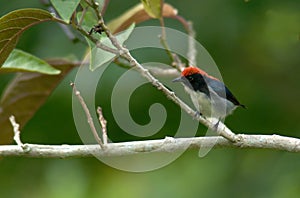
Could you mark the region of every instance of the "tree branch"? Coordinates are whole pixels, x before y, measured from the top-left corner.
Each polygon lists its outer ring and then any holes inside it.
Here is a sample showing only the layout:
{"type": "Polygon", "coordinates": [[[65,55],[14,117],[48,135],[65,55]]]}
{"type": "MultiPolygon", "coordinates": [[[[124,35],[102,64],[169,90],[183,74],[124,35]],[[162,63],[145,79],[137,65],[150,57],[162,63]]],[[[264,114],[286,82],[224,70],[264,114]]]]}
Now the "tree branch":
{"type": "Polygon", "coordinates": [[[73,89],[73,91],[75,95],[78,99],[86,115],[87,119],[87,121],[94,136],[94,137],[102,149],[104,149],[104,145],[102,141],[98,135],[97,131],[94,124],[92,117],[86,104],[83,98],[80,94],[80,93],[77,89],[74,83],[70,83],[70,85],[73,89]]]}
{"type": "Polygon", "coordinates": [[[13,138],[15,142],[16,142],[19,147],[23,149],[24,148],[24,144],[22,142],[20,138],[20,134],[21,134],[19,129],[20,127],[20,126],[16,121],[14,116],[12,114],[9,118],[11,124],[13,128],[14,133],[14,137],[13,138]]]}
{"type": "Polygon", "coordinates": [[[59,158],[82,157],[93,157],[93,154],[97,154],[97,156],[106,157],[127,156],[145,153],[167,153],[179,151],[184,151],[188,146],[188,149],[196,149],[210,147],[212,143],[216,142],[214,148],[240,148],[263,149],[271,149],[290,152],[300,153],[300,139],[275,135],[238,135],[240,140],[238,143],[233,143],[222,137],[204,137],[182,138],[168,138],[157,140],[136,141],[120,143],[113,143],[107,144],[105,150],[101,149],[98,145],[48,145],[26,144],[29,148],[28,150],[24,150],[16,145],[6,145],[0,146],[0,157],[21,157],[44,158],[59,158]]]}
{"type": "Polygon", "coordinates": [[[102,128],[102,135],[103,143],[105,146],[108,142],[107,129],[107,122],[104,116],[103,115],[102,109],[103,108],[99,107],[98,106],[97,111],[99,118],[98,118],[102,128]]]}

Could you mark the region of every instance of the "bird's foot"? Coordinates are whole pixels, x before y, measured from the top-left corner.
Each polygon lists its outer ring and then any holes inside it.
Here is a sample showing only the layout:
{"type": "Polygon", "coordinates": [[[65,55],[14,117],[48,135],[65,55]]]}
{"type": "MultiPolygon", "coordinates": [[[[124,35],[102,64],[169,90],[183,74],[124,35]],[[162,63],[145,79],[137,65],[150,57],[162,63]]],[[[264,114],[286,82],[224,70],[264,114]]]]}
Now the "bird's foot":
{"type": "Polygon", "coordinates": [[[217,122],[216,121],[216,125],[215,123],[213,129],[217,131],[219,124],[221,120],[221,118],[219,118],[217,122]]]}

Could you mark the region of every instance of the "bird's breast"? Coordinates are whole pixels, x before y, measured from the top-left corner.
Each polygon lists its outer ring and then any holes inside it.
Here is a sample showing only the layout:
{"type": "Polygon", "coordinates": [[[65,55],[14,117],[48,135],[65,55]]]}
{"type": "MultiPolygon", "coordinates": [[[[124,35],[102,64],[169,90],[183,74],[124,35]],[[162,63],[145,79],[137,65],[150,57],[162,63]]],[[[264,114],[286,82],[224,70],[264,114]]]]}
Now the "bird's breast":
{"type": "Polygon", "coordinates": [[[186,86],[185,87],[185,91],[189,94],[194,105],[199,112],[206,117],[212,117],[219,118],[217,119],[223,118],[232,113],[232,112],[236,107],[234,104],[224,98],[221,97],[213,91],[214,90],[209,89],[210,96],[204,93],[199,91],[195,91],[186,86]]]}

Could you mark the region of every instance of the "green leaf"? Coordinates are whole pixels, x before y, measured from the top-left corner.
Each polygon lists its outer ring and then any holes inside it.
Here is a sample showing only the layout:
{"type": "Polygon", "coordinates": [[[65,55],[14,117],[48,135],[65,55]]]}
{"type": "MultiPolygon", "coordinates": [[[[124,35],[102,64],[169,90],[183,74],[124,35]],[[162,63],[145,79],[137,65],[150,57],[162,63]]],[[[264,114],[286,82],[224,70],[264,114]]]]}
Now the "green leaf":
{"type": "Polygon", "coordinates": [[[78,65],[64,60],[52,60],[47,63],[62,71],[59,75],[48,75],[37,73],[22,73],[18,75],[12,80],[8,86],[4,91],[2,96],[0,100],[0,144],[7,144],[12,142],[13,133],[11,125],[9,121],[9,116],[14,115],[22,130],[25,125],[33,116],[36,112],[44,103],[55,88],[59,83],[69,72],[73,68],[78,65]]]}
{"type": "Polygon", "coordinates": [[[141,0],[141,1],[143,4],[144,8],[148,15],[152,17],[153,18],[161,18],[162,16],[162,10],[163,0],[141,0]]]}
{"type": "Polygon", "coordinates": [[[86,1],[86,0],[81,0],[80,2],[80,6],[84,9],[90,6],[88,4],[86,1]]]}
{"type": "Polygon", "coordinates": [[[70,19],[72,15],[76,9],[80,2],[80,0],[50,0],[52,4],[63,20],[69,23],[70,19]]]}
{"type": "MultiPolygon", "coordinates": [[[[80,3],[84,11],[78,11],[76,17],[77,17],[77,21],[82,21],[81,25],[86,31],[90,31],[94,26],[98,24],[97,16],[96,15],[93,9],[89,7],[85,0],[82,0],[80,3]],[[84,12],[83,21],[82,19],[82,15],[84,12]]],[[[95,1],[99,4],[99,7],[102,7],[104,3],[104,0],[99,0],[95,1]]]]}
{"type": "Polygon", "coordinates": [[[82,17],[83,12],[78,12],[76,16],[77,17],[77,21],[78,21],[82,20],[82,24],[81,25],[84,30],[88,32],[97,24],[97,19],[95,13],[90,9],[88,10],[86,10],[85,14],[84,12],[83,20],[81,19],[82,17]]]}
{"type": "Polygon", "coordinates": [[[6,61],[0,69],[0,72],[28,72],[35,72],[52,75],[58,74],[61,72],[47,63],[47,62],[36,57],[23,51],[15,49],[11,53],[6,61]]]}
{"type": "MultiPolygon", "coordinates": [[[[88,42],[89,44],[91,49],[91,53],[90,68],[92,71],[96,69],[105,63],[109,61],[115,57],[116,55],[96,47],[95,44],[89,41],[88,42]]],[[[117,34],[116,37],[120,44],[123,44],[128,38],[132,32],[135,26],[133,23],[129,28],[122,32],[117,34]]],[[[112,44],[109,38],[105,37],[101,39],[101,43],[112,48],[116,49],[112,44]]]]}
{"type": "Polygon", "coordinates": [[[21,9],[19,10],[13,11],[0,18],[0,67],[5,61],[11,52],[15,47],[17,43],[19,38],[24,31],[34,25],[47,21],[54,20],[54,17],[48,12],[43,10],[37,9],[21,9]]]}

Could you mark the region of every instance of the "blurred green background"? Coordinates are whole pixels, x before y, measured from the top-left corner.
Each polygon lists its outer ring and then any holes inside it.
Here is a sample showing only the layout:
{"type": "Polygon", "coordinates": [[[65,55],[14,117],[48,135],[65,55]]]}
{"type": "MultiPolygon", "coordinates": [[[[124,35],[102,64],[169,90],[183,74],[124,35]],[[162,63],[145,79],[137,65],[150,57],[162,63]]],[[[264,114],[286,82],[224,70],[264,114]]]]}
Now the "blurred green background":
{"type": "MultiPolygon", "coordinates": [[[[144,173],[130,173],[114,169],[93,158],[87,159],[40,159],[6,158],[0,160],[0,197],[53,197],[57,198],[96,197],[243,197],[300,197],[300,155],[276,151],[245,149],[215,149],[203,158],[198,158],[197,151],[188,151],[171,164],[158,170],[144,173]]],[[[233,131],[252,134],[278,134],[300,138],[300,126],[298,122],[300,115],[300,83],[299,79],[300,69],[300,1],[290,0],[283,1],[279,0],[252,0],[248,1],[236,0],[225,1],[221,0],[204,1],[194,0],[187,1],[173,0],[168,2],[178,9],[180,15],[193,22],[197,35],[197,39],[210,53],[219,67],[225,82],[235,94],[249,109],[245,110],[239,109],[225,121],[233,131]]],[[[46,144],[82,144],[73,121],[71,107],[71,90],[68,84],[75,77],[75,70],[59,86],[22,132],[23,142],[46,144]]],[[[85,49],[84,43],[73,44],[55,23],[46,23],[25,31],[17,47],[43,58],[73,56],[81,57],[85,49]]],[[[146,124],[150,121],[148,110],[152,103],[159,102],[166,106],[169,117],[162,131],[150,138],[163,138],[167,135],[171,135],[178,125],[180,110],[149,84],[137,89],[131,104],[131,114],[137,123],[146,124]]],[[[122,132],[115,122],[111,112],[110,101],[110,93],[115,81],[126,70],[117,66],[108,69],[106,77],[99,86],[99,94],[97,98],[109,123],[108,128],[109,137],[115,142],[139,139],[122,132]]],[[[36,7],[46,9],[37,1],[14,0],[10,1],[0,0],[0,16],[13,10],[28,7],[36,7]]],[[[140,1],[111,0],[105,18],[107,20],[112,19],[140,1]]],[[[138,60],[153,60],[168,63],[168,57],[158,50],[148,50],[147,53],[136,53],[138,60]]],[[[0,95],[13,74],[0,74],[0,95]]],[[[182,30],[179,23],[166,19],[165,25],[182,30]]],[[[139,25],[158,25],[157,20],[139,25]]],[[[203,135],[204,128],[200,126],[197,135],[203,135]]]]}

